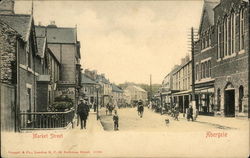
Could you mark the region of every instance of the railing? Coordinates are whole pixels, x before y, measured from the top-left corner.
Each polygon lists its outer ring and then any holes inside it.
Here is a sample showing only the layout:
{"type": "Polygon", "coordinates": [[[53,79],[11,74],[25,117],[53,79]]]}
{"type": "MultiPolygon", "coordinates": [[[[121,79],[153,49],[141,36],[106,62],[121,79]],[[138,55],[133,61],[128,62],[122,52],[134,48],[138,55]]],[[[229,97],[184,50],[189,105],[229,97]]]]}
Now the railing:
{"type": "Polygon", "coordinates": [[[74,109],[71,109],[71,110],[64,112],[21,112],[20,115],[20,129],[23,130],[33,130],[37,129],[41,130],[46,129],[52,129],[61,128],[59,129],[65,128],[73,121],[74,113],[74,109]]]}

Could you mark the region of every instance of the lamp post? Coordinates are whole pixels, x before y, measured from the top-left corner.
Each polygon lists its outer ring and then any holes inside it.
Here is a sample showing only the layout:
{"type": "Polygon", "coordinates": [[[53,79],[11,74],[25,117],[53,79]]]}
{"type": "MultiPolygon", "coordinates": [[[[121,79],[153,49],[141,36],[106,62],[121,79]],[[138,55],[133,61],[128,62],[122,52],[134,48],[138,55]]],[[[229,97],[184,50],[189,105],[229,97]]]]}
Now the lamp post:
{"type": "Polygon", "coordinates": [[[97,116],[96,114],[97,117],[97,121],[99,118],[99,89],[102,87],[98,84],[96,84],[97,100],[96,104],[97,104],[96,110],[97,116]]]}

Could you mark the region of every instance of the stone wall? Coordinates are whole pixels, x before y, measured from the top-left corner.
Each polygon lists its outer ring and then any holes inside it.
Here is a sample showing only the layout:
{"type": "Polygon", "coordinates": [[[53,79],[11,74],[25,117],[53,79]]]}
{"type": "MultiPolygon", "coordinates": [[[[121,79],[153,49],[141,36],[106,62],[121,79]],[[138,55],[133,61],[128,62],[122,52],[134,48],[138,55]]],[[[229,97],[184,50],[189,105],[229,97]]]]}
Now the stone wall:
{"type": "Polygon", "coordinates": [[[14,30],[7,25],[1,22],[0,23],[0,53],[1,61],[0,65],[1,73],[1,82],[4,83],[10,84],[14,82],[15,82],[15,78],[16,64],[15,59],[16,61],[16,50],[17,34],[14,30]]]}

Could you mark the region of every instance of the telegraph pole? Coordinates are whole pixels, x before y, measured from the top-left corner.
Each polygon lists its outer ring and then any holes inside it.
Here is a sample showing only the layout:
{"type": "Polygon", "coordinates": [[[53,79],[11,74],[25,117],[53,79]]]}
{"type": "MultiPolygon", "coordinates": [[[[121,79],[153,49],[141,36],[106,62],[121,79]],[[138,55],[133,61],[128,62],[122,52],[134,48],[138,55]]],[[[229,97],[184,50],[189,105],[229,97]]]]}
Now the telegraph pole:
{"type": "MultiPolygon", "coordinates": [[[[192,104],[194,107],[195,103],[195,73],[194,66],[195,68],[194,63],[194,30],[192,26],[191,31],[191,55],[192,69],[192,104]]],[[[196,109],[196,106],[195,107],[196,109]]]]}
{"type": "MultiPolygon", "coordinates": [[[[250,47],[249,49],[250,43],[250,31],[248,30],[248,118],[250,118],[250,106],[249,108],[250,104],[250,47]]],[[[250,25],[249,27],[250,23],[249,25],[250,19],[250,1],[248,1],[248,28],[249,30],[250,25]]]]}
{"type": "Polygon", "coordinates": [[[152,75],[150,73],[150,101],[152,101],[152,75]]]}

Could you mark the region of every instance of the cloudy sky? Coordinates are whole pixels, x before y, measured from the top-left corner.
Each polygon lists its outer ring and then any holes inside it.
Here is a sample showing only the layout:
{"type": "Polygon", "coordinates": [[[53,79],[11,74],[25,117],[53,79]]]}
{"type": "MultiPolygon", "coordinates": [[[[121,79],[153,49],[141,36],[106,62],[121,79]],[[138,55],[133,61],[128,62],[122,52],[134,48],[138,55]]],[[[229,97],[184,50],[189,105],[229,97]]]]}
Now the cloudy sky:
{"type": "MultiPolygon", "coordinates": [[[[179,64],[182,57],[188,54],[188,37],[189,31],[192,26],[198,28],[200,21],[202,6],[202,0],[185,1],[180,0],[172,1],[97,1],[46,1],[34,0],[34,15],[35,23],[41,22],[44,25],[48,25],[51,21],[55,21],[57,26],[68,27],[75,27],[77,24],[78,35],[78,39],[81,43],[81,53],[82,57],[81,62],[84,68],[95,69],[100,73],[104,73],[112,82],[121,83],[128,81],[139,83],[149,83],[149,77],[152,73],[153,83],[161,83],[164,77],[171,69],[175,64],[179,64]]],[[[16,13],[31,13],[31,1],[24,1],[16,0],[16,4],[15,9],[16,13]]]]}

